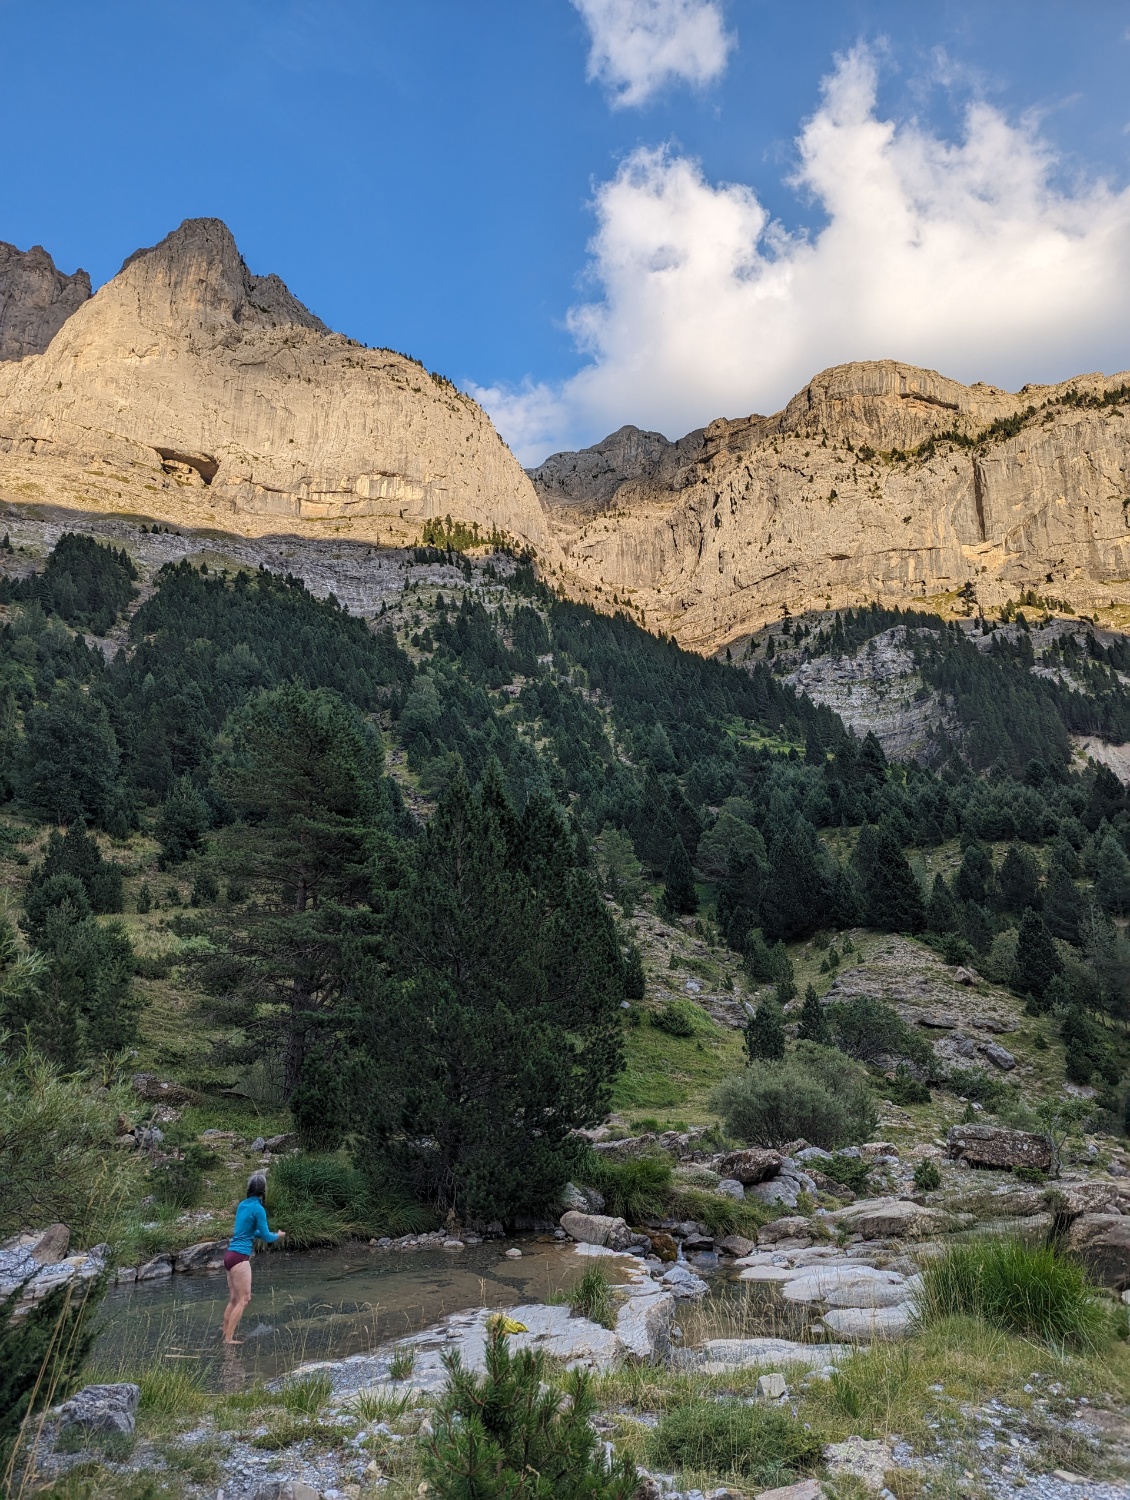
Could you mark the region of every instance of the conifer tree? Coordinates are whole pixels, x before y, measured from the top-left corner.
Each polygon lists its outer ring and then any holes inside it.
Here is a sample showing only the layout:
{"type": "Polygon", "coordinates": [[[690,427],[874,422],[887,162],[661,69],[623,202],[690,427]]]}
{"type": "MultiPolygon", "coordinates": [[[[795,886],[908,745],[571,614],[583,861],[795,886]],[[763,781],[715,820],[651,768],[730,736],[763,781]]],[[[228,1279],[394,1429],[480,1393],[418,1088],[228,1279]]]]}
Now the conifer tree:
{"type": "Polygon", "coordinates": [[[1108,831],[1101,841],[1096,856],[1096,894],[1105,911],[1113,915],[1124,915],[1130,912],[1130,863],[1121,843],[1112,831],[1108,831]]]}
{"type": "Polygon", "coordinates": [[[785,1057],[785,1040],[784,1017],[781,1005],[774,997],[764,997],[745,1027],[745,1047],[749,1061],[775,1061],[785,1057]]]}
{"type": "Polygon", "coordinates": [[[1009,847],[998,874],[999,902],[1001,910],[1018,915],[1029,907],[1039,907],[1039,873],[1035,860],[1027,850],[1014,843],[1009,847]]]}
{"type": "Polygon", "coordinates": [[[1082,923],[1086,908],[1084,897],[1063,865],[1057,862],[1050,866],[1047,884],[1043,894],[1042,913],[1051,936],[1079,947],[1082,941],[1082,923]]]}
{"type": "Polygon", "coordinates": [[[965,850],[954,884],[954,893],[957,899],[964,903],[973,902],[980,906],[988,905],[993,879],[993,867],[988,855],[981,845],[972,842],[965,850]]]}
{"type": "Polygon", "coordinates": [[[857,876],[864,919],[867,924],[882,930],[911,933],[921,931],[925,923],[921,890],[902,850],[889,830],[883,826],[865,825],[861,832],[852,857],[852,866],[857,876]]]}
{"type": "Polygon", "coordinates": [[[423,1468],[429,1492],[440,1500],[630,1500],[640,1484],[635,1466],[627,1455],[607,1464],[594,1423],[596,1404],[588,1373],[577,1368],[566,1375],[561,1390],[554,1385],[543,1350],[509,1351],[506,1316],[497,1314],[489,1325],[483,1375],[464,1369],[457,1355],[445,1356],[449,1382],[432,1415],[431,1434],[423,1445],[423,1468]]]}
{"type": "Polygon", "coordinates": [[[691,915],[698,909],[698,897],[691,864],[681,837],[676,834],[668,857],[664,874],[664,887],[661,899],[661,908],[667,916],[691,915]]]}
{"type": "Polygon", "coordinates": [[[1020,926],[1017,945],[1015,988],[1022,995],[1031,995],[1038,1003],[1043,1001],[1049,984],[1054,978],[1062,973],[1063,966],[1051,934],[1043,918],[1029,908],[1024,915],[1020,926]]]}
{"type": "Polygon", "coordinates": [[[961,912],[943,875],[939,871],[935,876],[926,911],[926,923],[930,932],[940,935],[957,933],[961,926],[961,912]]]}
{"type": "Polygon", "coordinates": [[[625,963],[624,992],[626,1000],[643,1000],[646,992],[646,982],[639,945],[633,942],[629,947],[625,963]]]}
{"type": "Polygon", "coordinates": [[[799,1041],[808,1041],[823,1045],[831,1045],[831,1034],[826,1015],[813,987],[810,983],[806,988],[800,1018],[797,1036],[799,1041]]]}
{"type": "Polygon", "coordinates": [[[199,853],[203,846],[203,835],[210,825],[211,819],[207,805],[190,777],[186,775],[177,778],[159,813],[156,830],[161,849],[162,868],[168,865],[180,863],[199,853]]]}

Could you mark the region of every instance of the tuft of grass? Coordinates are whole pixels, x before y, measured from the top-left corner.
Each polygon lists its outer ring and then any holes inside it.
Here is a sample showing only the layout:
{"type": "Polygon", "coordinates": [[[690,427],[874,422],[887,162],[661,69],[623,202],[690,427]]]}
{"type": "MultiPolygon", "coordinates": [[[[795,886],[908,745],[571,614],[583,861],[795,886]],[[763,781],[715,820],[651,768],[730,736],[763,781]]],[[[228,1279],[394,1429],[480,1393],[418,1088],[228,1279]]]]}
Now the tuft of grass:
{"type": "Polygon", "coordinates": [[[395,1381],[402,1381],[410,1377],[413,1372],[416,1358],[415,1353],[411,1348],[401,1347],[396,1350],[390,1362],[389,1371],[389,1378],[395,1381]]]}
{"type": "Polygon", "coordinates": [[[723,1195],[686,1187],[675,1192],[670,1197],[667,1207],[672,1216],[700,1223],[712,1234],[718,1237],[734,1234],[741,1234],[756,1241],[758,1228],[775,1217],[774,1209],[755,1199],[747,1199],[740,1202],[723,1195]]]}
{"type": "Polygon", "coordinates": [[[287,1246],[299,1250],[317,1245],[334,1244],[355,1236],[394,1236],[420,1232],[433,1226],[435,1216],[425,1207],[392,1192],[375,1193],[362,1173],[341,1153],[302,1153],[283,1158],[272,1170],[269,1190],[271,1211],[287,1231],[287,1246]]]}
{"type": "Polygon", "coordinates": [[[174,1366],[155,1364],[136,1377],[140,1389],[139,1412],[168,1417],[197,1412],[204,1409],[209,1400],[201,1370],[178,1363],[174,1366]]]}
{"type": "Polygon", "coordinates": [[[614,1308],[610,1285],[604,1267],[597,1262],[587,1267],[579,1281],[565,1292],[565,1300],[573,1311],[607,1328],[612,1328],[614,1323],[614,1308]]]}
{"type": "Polygon", "coordinates": [[[286,1383],[276,1393],[276,1401],[292,1414],[312,1416],[318,1412],[332,1394],[332,1383],[330,1377],[323,1374],[286,1383]]]}
{"type": "Polygon", "coordinates": [[[302,1443],[309,1442],[321,1447],[332,1447],[341,1444],[348,1435],[344,1429],[305,1418],[290,1417],[252,1439],[251,1446],[257,1449],[268,1451],[276,1451],[302,1443]]]}
{"type": "Polygon", "coordinates": [[[1093,1288],[1081,1266],[1060,1256],[1053,1248],[1001,1237],[952,1245],[923,1268],[918,1317],[924,1327],[955,1315],[976,1318],[995,1327],[1054,1346],[1064,1345],[1084,1349],[1096,1349],[1113,1337],[1113,1320],[1096,1300],[1093,1288]]]}
{"type": "Polygon", "coordinates": [[[730,1400],[717,1401],[701,1400],[688,1402],[664,1414],[651,1437],[648,1454],[658,1466],[723,1475],[733,1474],[771,1488],[789,1481],[794,1474],[811,1470],[819,1462],[822,1452],[821,1438],[787,1411],[730,1400]]]}
{"type": "Polygon", "coordinates": [[[391,1423],[401,1419],[421,1404],[421,1399],[417,1392],[411,1390],[400,1393],[394,1393],[372,1389],[360,1391],[348,1401],[349,1409],[365,1424],[391,1423]]]}

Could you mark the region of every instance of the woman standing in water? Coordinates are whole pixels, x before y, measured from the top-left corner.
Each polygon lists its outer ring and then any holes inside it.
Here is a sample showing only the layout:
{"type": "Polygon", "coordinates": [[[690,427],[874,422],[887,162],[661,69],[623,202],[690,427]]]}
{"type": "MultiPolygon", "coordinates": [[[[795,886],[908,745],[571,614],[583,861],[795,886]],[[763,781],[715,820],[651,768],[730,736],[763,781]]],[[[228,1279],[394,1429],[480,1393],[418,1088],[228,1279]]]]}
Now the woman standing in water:
{"type": "Polygon", "coordinates": [[[263,1173],[254,1173],[247,1182],[247,1197],[237,1205],[233,1234],[224,1261],[229,1290],[229,1299],[223,1317],[223,1342],[228,1345],[240,1343],[233,1336],[252,1294],[251,1260],[256,1238],[270,1243],[285,1239],[285,1232],[273,1232],[269,1229],[265,1209],[266,1179],[263,1173]]]}

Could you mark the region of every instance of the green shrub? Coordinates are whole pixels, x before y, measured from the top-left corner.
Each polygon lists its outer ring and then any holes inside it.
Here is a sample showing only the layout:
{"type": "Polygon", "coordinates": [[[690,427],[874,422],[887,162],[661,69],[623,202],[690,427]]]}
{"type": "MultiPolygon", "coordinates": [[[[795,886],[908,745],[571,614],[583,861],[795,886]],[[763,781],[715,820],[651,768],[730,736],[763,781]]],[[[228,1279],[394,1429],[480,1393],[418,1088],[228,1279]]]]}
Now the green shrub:
{"type": "Polygon", "coordinates": [[[71,1228],[73,1245],[84,1248],[104,1240],[114,1241],[120,1232],[124,1206],[131,1196],[140,1172],[136,1154],[117,1149],[118,1115],[131,1109],[129,1092],[117,1084],[106,1090],[100,1081],[86,1074],[66,1075],[30,1050],[5,1057],[0,1034],[0,1239],[17,1231],[62,1222],[71,1228]]]}
{"type": "Polygon", "coordinates": [[[863,1194],[867,1189],[869,1184],[870,1166],[866,1158],[835,1155],[830,1160],[818,1162],[818,1169],[822,1174],[847,1187],[856,1194],[863,1194]]]}
{"type": "Polygon", "coordinates": [[[931,1093],[928,1085],[918,1080],[904,1063],[898,1063],[893,1078],[883,1077],[875,1080],[873,1085],[881,1096],[901,1106],[930,1103],[931,1093]]]}
{"type": "Polygon", "coordinates": [[[936,1191],[941,1187],[942,1179],[940,1169],[934,1160],[926,1159],[921,1161],[916,1165],[913,1176],[913,1183],[916,1190],[922,1193],[936,1191]]]}
{"type": "Polygon", "coordinates": [[[652,1025],[669,1035],[681,1038],[689,1038],[695,1034],[698,1013],[696,1008],[691,1002],[679,999],[668,1001],[660,1010],[651,1013],[652,1025]]]}
{"type": "Polygon", "coordinates": [[[685,1403],[663,1415],[649,1442],[649,1458],[657,1465],[678,1470],[701,1470],[716,1475],[736,1474],[761,1486],[775,1487],[787,1483],[796,1473],[810,1471],[820,1460],[822,1445],[819,1437],[787,1411],[730,1400],[718,1402],[698,1400],[685,1403]]]}
{"type": "Polygon", "coordinates": [[[1006,1101],[1010,1092],[1007,1086],[982,1068],[976,1067],[969,1069],[956,1068],[951,1070],[946,1081],[946,1087],[955,1094],[993,1110],[1006,1101]]]}
{"type": "Polygon", "coordinates": [[[569,1371],[560,1390],[553,1387],[544,1352],[524,1350],[512,1357],[501,1320],[493,1325],[486,1351],[486,1371],[481,1376],[462,1368],[457,1355],[447,1356],[448,1385],[432,1416],[433,1433],[422,1445],[423,1472],[431,1493],[439,1500],[505,1500],[630,1500],[639,1483],[634,1464],[625,1456],[606,1467],[599,1436],[591,1424],[596,1410],[589,1376],[581,1370],[569,1371]]]}
{"type": "Polygon", "coordinates": [[[753,1063],[743,1072],[724,1080],[711,1098],[711,1106],[723,1116],[728,1134],[751,1145],[778,1146],[801,1137],[826,1149],[868,1139],[876,1128],[877,1112],[864,1069],[835,1050],[800,1041],[794,1053],[778,1063],[753,1063]]]}
{"type": "Polygon", "coordinates": [[[884,1057],[902,1058],[920,1064],[928,1063],[933,1057],[931,1046],[921,1036],[903,1021],[892,1007],[871,997],[862,995],[845,1002],[834,1003],[827,1008],[828,1019],[838,1046],[850,1056],[864,1062],[875,1062],[884,1057]]]}
{"type": "Polygon", "coordinates": [[[1110,1330],[1110,1320],[1094,1297],[1093,1290],[1082,1268],[1047,1246],[1032,1246],[1012,1239],[992,1238],[947,1247],[943,1255],[923,1267],[919,1317],[925,1325],[953,1316],[970,1316],[1023,1337],[1039,1339],[1049,1344],[1093,1348],[1101,1344],[1110,1330]]]}
{"type": "Polygon", "coordinates": [[[150,1189],[158,1204],[183,1209],[194,1207],[200,1200],[205,1171],[218,1164],[218,1158],[209,1148],[198,1144],[188,1144],[177,1154],[151,1171],[149,1179],[150,1189]]]}

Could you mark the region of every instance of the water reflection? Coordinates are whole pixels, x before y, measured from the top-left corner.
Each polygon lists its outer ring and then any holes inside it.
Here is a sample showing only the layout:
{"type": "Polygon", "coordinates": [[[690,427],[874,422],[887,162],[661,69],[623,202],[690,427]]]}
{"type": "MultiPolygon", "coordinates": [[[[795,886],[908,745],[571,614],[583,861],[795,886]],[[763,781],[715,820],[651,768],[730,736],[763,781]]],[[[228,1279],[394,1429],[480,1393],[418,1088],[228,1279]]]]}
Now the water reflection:
{"type": "MultiPolygon", "coordinates": [[[[305,1361],[369,1352],[390,1340],[431,1325],[450,1313],[477,1306],[508,1307],[527,1301],[544,1301],[579,1278],[588,1262],[552,1240],[521,1241],[522,1260],[507,1260],[502,1253],[512,1241],[469,1247],[461,1251],[422,1250],[397,1253],[353,1245],[339,1249],[290,1254],[273,1252],[255,1257],[254,1296],[241,1325],[242,1346],[224,1349],[220,1341],[221,1316],[228,1293],[222,1272],[111,1288],[103,1305],[93,1363],[101,1373],[126,1375],[159,1361],[192,1363],[214,1388],[228,1390],[280,1374],[305,1361]]],[[[610,1257],[606,1264],[613,1279],[617,1279],[617,1262],[610,1257]]]]}

